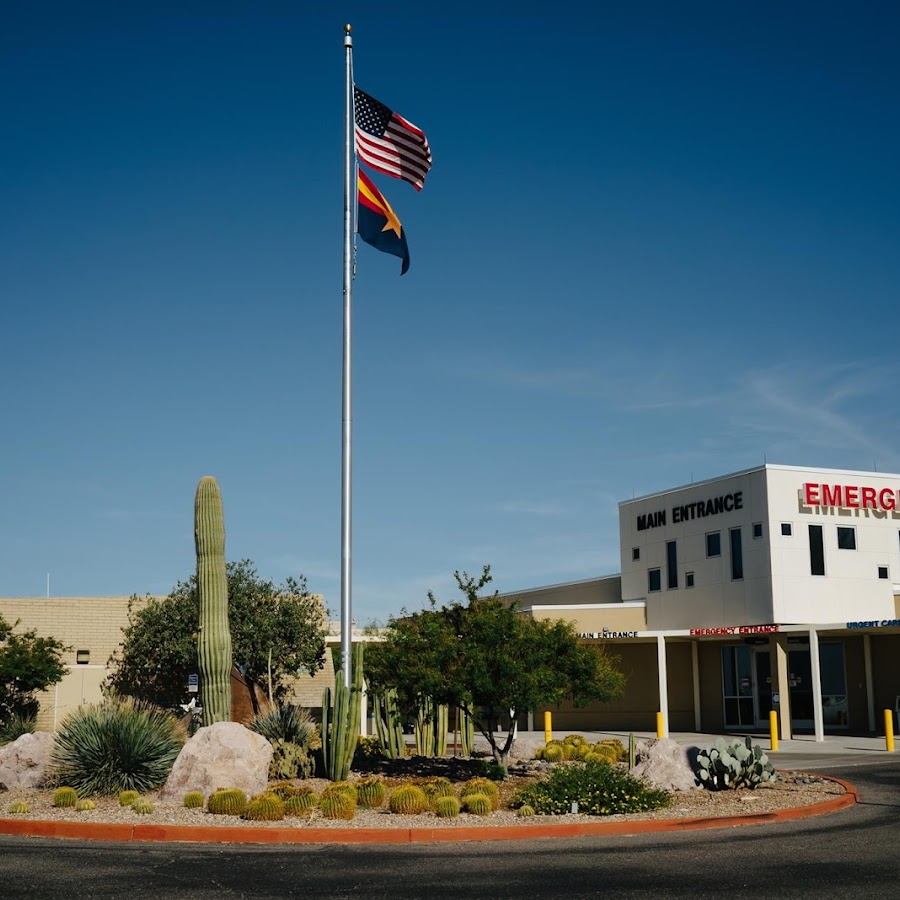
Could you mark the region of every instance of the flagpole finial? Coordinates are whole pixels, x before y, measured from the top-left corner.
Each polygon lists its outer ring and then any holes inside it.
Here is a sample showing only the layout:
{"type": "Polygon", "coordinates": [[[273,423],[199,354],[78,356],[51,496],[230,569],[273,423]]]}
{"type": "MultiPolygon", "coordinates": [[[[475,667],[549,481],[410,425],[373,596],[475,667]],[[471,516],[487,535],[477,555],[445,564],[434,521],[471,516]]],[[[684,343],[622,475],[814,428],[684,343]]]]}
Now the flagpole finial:
{"type": "Polygon", "coordinates": [[[350,23],[346,23],[344,27],[345,32],[348,36],[351,32],[352,30],[352,26],[350,23]]]}

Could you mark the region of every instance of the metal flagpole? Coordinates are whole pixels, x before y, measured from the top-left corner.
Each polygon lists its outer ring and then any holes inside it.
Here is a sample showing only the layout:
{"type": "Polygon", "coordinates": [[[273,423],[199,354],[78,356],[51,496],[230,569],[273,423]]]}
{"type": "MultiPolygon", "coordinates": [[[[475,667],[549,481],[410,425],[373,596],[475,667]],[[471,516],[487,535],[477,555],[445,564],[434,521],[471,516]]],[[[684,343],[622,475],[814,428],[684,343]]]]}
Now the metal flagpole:
{"type": "Polygon", "coordinates": [[[342,434],[342,503],[341,526],[341,662],[345,685],[349,687],[351,680],[351,440],[351,307],[352,281],[352,226],[354,157],[353,150],[353,87],[351,26],[346,24],[344,41],[346,78],[345,106],[344,213],[343,306],[343,389],[342,434]]]}

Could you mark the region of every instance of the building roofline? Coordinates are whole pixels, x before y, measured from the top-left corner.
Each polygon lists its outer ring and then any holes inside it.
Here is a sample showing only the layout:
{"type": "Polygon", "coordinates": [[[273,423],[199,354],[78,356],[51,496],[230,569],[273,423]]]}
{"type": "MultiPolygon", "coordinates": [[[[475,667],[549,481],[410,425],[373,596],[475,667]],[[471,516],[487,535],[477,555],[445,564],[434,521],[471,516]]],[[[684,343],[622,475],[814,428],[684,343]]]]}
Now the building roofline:
{"type": "Polygon", "coordinates": [[[509,591],[497,594],[501,598],[508,598],[563,588],[583,586],[614,579],[621,579],[621,572],[611,574],[573,581],[540,586],[515,591],[509,591]]]}
{"type": "Polygon", "coordinates": [[[618,508],[634,503],[679,492],[687,489],[714,483],[763,471],[771,470],[778,471],[815,472],[830,475],[874,476],[892,478],[900,478],[900,474],[889,472],[882,472],[867,470],[837,469],[831,468],[819,468],[812,466],[798,466],[768,463],[685,484],[675,487],[649,493],[618,502],[618,508]]]}

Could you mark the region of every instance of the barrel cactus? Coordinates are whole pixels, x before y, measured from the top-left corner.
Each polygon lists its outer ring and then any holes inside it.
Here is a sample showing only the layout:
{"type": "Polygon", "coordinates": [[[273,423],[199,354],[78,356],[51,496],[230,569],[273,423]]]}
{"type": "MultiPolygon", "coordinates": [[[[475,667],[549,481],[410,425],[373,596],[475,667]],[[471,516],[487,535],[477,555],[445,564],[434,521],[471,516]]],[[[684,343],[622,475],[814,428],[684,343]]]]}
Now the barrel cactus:
{"type": "Polygon", "coordinates": [[[455,796],[440,796],[435,798],[434,808],[435,814],[439,818],[455,818],[459,816],[460,810],[460,804],[455,796]]]}
{"type": "Polygon", "coordinates": [[[210,814],[217,815],[227,815],[238,816],[242,815],[247,806],[248,800],[246,795],[242,790],[234,788],[216,790],[209,798],[207,802],[207,809],[210,814]]]}
{"type": "Polygon", "coordinates": [[[27,802],[22,800],[11,802],[8,808],[8,813],[14,815],[23,815],[29,813],[29,807],[27,802]]]}
{"type": "Polygon", "coordinates": [[[324,818],[349,820],[353,818],[356,810],[357,803],[355,795],[345,791],[337,791],[329,794],[323,794],[319,802],[319,808],[324,818]]]}
{"type": "Polygon", "coordinates": [[[83,812],[90,811],[95,809],[95,804],[92,800],[84,798],[86,799],[80,799],[76,802],[75,807],[76,812],[83,812]]]}
{"type": "Polygon", "coordinates": [[[530,804],[524,804],[516,810],[516,816],[522,818],[531,817],[535,816],[535,810],[530,804]]]}
{"type": "Polygon", "coordinates": [[[377,777],[363,778],[356,784],[357,798],[359,806],[366,808],[376,808],[381,806],[385,797],[385,790],[383,782],[377,777]]]}
{"type": "Polygon", "coordinates": [[[427,809],[427,799],[423,790],[415,785],[405,785],[395,789],[389,797],[388,806],[392,814],[418,815],[427,809]]]}
{"type": "Polygon", "coordinates": [[[294,816],[309,815],[319,802],[319,798],[315,793],[310,790],[309,792],[295,794],[289,797],[284,800],[284,807],[285,815],[290,816],[294,816]]]}
{"type": "Polygon", "coordinates": [[[452,783],[446,777],[440,776],[435,776],[425,780],[420,785],[426,796],[429,808],[434,808],[438,798],[442,797],[453,796],[454,791],[452,783]]]}
{"type": "Polygon", "coordinates": [[[460,794],[462,799],[474,794],[483,794],[487,796],[491,802],[492,809],[499,809],[499,790],[496,783],[487,778],[477,777],[469,780],[462,788],[460,794]]]}
{"type": "Polygon", "coordinates": [[[481,816],[486,816],[490,814],[493,808],[492,801],[490,797],[486,794],[477,792],[467,794],[462,797],[462,801],[463,809],[468,813],[481,816]]]}
{"type": "Polygon", "coordinates": [[[228,614],[228,593],[225,557],[225,530],[221,493],[215,478],[206,475],[199,482],[195,497],[195,541],[197,565],[197,578],[200,609],[200,628],[198,644],[198,663],[203,694],[203,725],[231,721],[231,690],[232,648],[228,614]]]}
{"type": "Polygon", "coordinates": [[[284,802],[275,794],[271,792],[264,792],[252,798],[243,814],[244,819],[252,821],[279,821],[284,819],[285,813],[284,802]]]}
{"type": "Polygon", "coordinates": [[[184,795],[183,802],[183,806],[189,809],[202,808],[204,804],[204,796],[202,792],[198,791],[189,791],[184,795]]]}
{"type": "Polygon", "coordinates": [[[710,790],[718,790],[743,788],[754,789],[761,783],[775,780],[774,768],[763,750],[757,745],[753,745],[750,737],[738,739],[727,745],[723,738],[718,738],[713,747],[702,750],[697,754],[695,774],[700,784],[710,790]]]}
{"type": "Polygon", "coordinates": [[[78,799],[78,795],[75,788],[64,786],[57,789],[54,793],[52,799],[52,806],[59,808],[74,808],[78,799]]]}
{"type": "Polygon", "coordinates": [[[131,808],[134,813],[141,815],[146,815],[152,813],[154,808],[152,802],[145,798],[139,797],[131,804],[131,808]]]}
{"type": "Polygon", "coordinates": [[[120,792],[118,799],[120,806],[126,807],[130,807],[135,800],[139,797],[139,792],[130,789],[120,792]]]}

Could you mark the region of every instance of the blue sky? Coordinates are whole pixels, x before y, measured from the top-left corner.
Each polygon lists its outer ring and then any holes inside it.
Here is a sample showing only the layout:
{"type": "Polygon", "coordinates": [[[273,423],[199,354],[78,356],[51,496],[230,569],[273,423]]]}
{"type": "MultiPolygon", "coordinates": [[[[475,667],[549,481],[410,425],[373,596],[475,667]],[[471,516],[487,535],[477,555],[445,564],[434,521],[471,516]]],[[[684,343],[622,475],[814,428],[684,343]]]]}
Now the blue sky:
{"type": "Polygon", "coordinates": [[[343,22],[354,23],[356,83],[427,131],[435,163],[423,190],[373,174],[407,229],[412,265],[401,279],[398,259],[361,245],[354,291],[354,617],[361,623],[452,594],[452,571],[491,564],[499,590],[511,591],[618,571],[617,501],[764,462],[900,472],[900,372],[896,351],[900,273],[900,11],[887,3],[667,3],[527,4],[459,3],[435,13],[420,4],[174,3],[99,3],[5,2],[0,33],[0,252],[2,460],[0,471],[0,596],[22,596],[59,595],[163,594],[194,569],[192,504],[198,478],[215,474],[224,494],[229,559],[251,558],[267,578],[303,573],[335,612],[339,607],[342,271],[343,22]]]}

